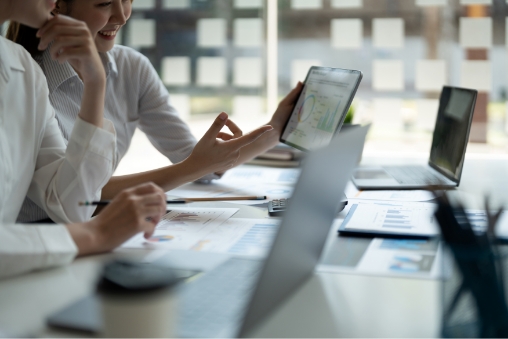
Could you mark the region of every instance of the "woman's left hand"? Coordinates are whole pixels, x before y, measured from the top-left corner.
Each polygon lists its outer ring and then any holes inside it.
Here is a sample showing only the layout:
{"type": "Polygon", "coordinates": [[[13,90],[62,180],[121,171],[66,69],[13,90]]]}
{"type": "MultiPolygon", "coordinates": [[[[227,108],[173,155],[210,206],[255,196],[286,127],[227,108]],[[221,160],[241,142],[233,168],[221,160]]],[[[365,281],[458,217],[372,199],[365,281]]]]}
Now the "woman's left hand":
{"type": "Polygon", "coordinates": [[[280,102],[277,109],[273,115],[271,121],[267,124],[272,126],[280,135],[293,110],[295,106],[299,96],[303,88],[303,83],[299,82],[298,83],[295,88],[289,92],[287,96],[280,102]]]}

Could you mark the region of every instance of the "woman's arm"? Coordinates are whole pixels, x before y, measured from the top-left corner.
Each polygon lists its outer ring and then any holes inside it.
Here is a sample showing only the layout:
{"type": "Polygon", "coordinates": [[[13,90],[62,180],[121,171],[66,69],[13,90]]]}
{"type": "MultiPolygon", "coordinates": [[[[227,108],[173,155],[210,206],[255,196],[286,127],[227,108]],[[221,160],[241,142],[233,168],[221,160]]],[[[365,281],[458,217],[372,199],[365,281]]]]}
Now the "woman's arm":
{"type": "Polygon", "coordinates": [[[229,137],[224,133],[219,131],[226,125],[231,129],[238,129],[234,123],[228,119],[227,113],[221,113],[215,120],[211,127],[203,137],[197,144],[189,157],[182,162],[156,170],[124,176],[112,177],[102,190],[102,199],[112,199],[122,190],[129,187],[150,181],[161,187],[164,191],[168,191],[185,183],[196,180],[209,173],[220,172],[224,171],[235,166],[241,153],[240,150],[259,139],[263,139],[265,134],[272,132],[272,126],[263,126],[242,137],[241,132],[235,137],[229,137]]]}
{"type": "Polygon", "coordinates": [[[80,74],[85,84],[85,93],[82,107],[66,146],[48,98],[48,88],[41,70],[37,67],[37,92],[39,102],[37,115],[45,117],[45,123],[40,127],[43,131],[36,162],[34,175],[27,196],[44,209],[52,220],[63,223],[84,221],[90,219],[94,209],[78,207],[78,202],[82,200],[91,200],[99,198],[101,189],[112,175],[114,162],[116,155],[116,140],[114,128],[110,122],[103,119],[105,72],[89,30],[84,23],[64,16],[56,16],[40,29],[38,33],[41,39],[39,48],[44,49],[51,43],[50,49],[52,56],[60,62],[69,62],[80,74]]]}
{"type": "Polygon", "coordinates": [[[221,121],[218,117],[208,132],[197,144],[190,157],[178,164],[146,172],[123,176],[113,177],[104,188],[102,192],[102,199],[111,199],[122,189],[148,181],[152,181],[167,191],[175,188],[185,183],[196,180],[209,173],[220,173],[245,162],[273,147],[278,143],[286,122],[294,107],[303,87],[303,83],[298,83],[296,87],[281,101],[269,124],[274,129],[264,130],[264,126],[242,137],[242,131],[229,119],[221,121]],[[215,139],[217,137],[227,141],[248,141],[240,143],[234,153],[220,152],[221,142],[215,139]],[[226,124],[233,134],[233,136],[219,131],[226,124]]]}
{"type": "Polygon", "coordinates": [[[49,47],[52,58],[61,63],[68,62],[78,74],[84,85],[84,89],[79,117],[86,122],[101,128],[103,125],[104,105],[106,82],[106,78],[105,71],[91,34],[85,23],[63,15],[56,15],[36,33],[40,40],[39,49],[44,50],[49,47]]]}
{"type": "Polygon", "coordinates": [[[155,227],[166,210],[165,196],[163,190],[152,184],[145,184],[124,191],[106,207],[100,215],[88,222],[63,225],[12,224],[6,225],[0,225],[0,279],[36,270],[65,265],[71,263],[75,257],[110,251],[124,242],[139,232],[144,232],[145,237],[150,237],[154,231],[155,227]]]}
{"type": "Polygon", "coordinates": [[[236,166],[244,163],[272,148],[278,144],[283,131],[283,129],[293,110],[300,94],[303,88],[303,85],[300,81],[293,90],[280,102],[278,107],[268,124],[273,127],[272,131],[268,132],[261,138],[242,148],[236,166]]]}

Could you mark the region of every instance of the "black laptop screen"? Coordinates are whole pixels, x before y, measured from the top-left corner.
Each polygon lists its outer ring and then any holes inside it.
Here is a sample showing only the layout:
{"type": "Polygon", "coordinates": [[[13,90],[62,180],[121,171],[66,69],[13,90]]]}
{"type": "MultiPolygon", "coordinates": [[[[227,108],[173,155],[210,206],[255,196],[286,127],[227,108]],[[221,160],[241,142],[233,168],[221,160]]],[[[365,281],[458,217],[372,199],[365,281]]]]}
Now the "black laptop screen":
{"type": "Polygon", "coordinates": [[[444,87],[441,95],[439,109],[432,144],[430,158],[430,164],[438,169],[451,179],[459,181],[464,161],[466,148],[476,100],[477,91],[466,89],[448,87],[444,87]]]}

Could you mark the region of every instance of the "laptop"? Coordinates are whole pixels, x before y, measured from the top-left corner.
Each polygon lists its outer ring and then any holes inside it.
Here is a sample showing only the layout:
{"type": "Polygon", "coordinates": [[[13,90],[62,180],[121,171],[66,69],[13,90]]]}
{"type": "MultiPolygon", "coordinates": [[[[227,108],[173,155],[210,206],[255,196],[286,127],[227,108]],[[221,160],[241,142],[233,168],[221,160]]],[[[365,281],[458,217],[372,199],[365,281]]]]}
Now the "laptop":
{"type": "MultiPolygon", "coordinates": [[[[186,284],[180,296],[180,308],[177,330],[177,336],[182,337],[248,337],[262,324],[266,317],[294,292],[312,275],[319,259],[340,203],[340,199],[361,154],[369,126],[342,133],[334,138],[328,146],[313,152],[306,158],[297,184],[268,256],[267,259],[239,257],[232,257],[198,279],[186,284]]],[[[48,323],[54,326],[86,329],[90,332],[98,333],[101,326],[98,301],[92,297],[88,297],[50,317],[48,323]]]]}
{"type": "Polygon", "coordinates": [[[367,190],[394,189],[418,189],[433,186],[437,188],[454,188],[459,186],[475,105],[478,92],[475,90],[445,86],[442,90],[436,123],[434,131],[429,161],[427,165],[409,166],[359,167],[353,174],[353,182],[358,189],[367,190]]]}

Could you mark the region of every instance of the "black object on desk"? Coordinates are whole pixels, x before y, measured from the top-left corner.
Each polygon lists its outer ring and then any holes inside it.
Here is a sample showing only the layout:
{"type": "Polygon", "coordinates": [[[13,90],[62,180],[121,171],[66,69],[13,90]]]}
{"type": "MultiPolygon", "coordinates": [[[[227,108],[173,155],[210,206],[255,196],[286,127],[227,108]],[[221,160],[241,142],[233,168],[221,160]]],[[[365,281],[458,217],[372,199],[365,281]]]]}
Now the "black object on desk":
{"type": "Polygon", "coordinates": [[[455,266],[459,274],[443,281],[443,291],[444,307],[442,329],[442,337],[508,337],[508,308],[506,301],[502,263],[498,245],[495,243],[494,228],[500,213],[492,216],[486,207],[489,223],[488,232],[475,234],[462,206],[452,207],[445,195],[438,199],[438,208],[434,214],[440,226],[443,239],[454,259],[455,266]],[[450,293],[446,293],[446,287],[449,283],[453,286],[450,293]]]}
{"type": "MultiPolygon", "coordinates": [[[[269,215],[273,217],[281,217],[285,211],[286,210],[289,199],[290,198],[283,198],[279,199],[274,199],[268,202],[268,207],[267,205],[269,215]]],[[[339,212],[343,210],[348,203],[347,197],[343,194],[339,207],[339,212]]]]}

